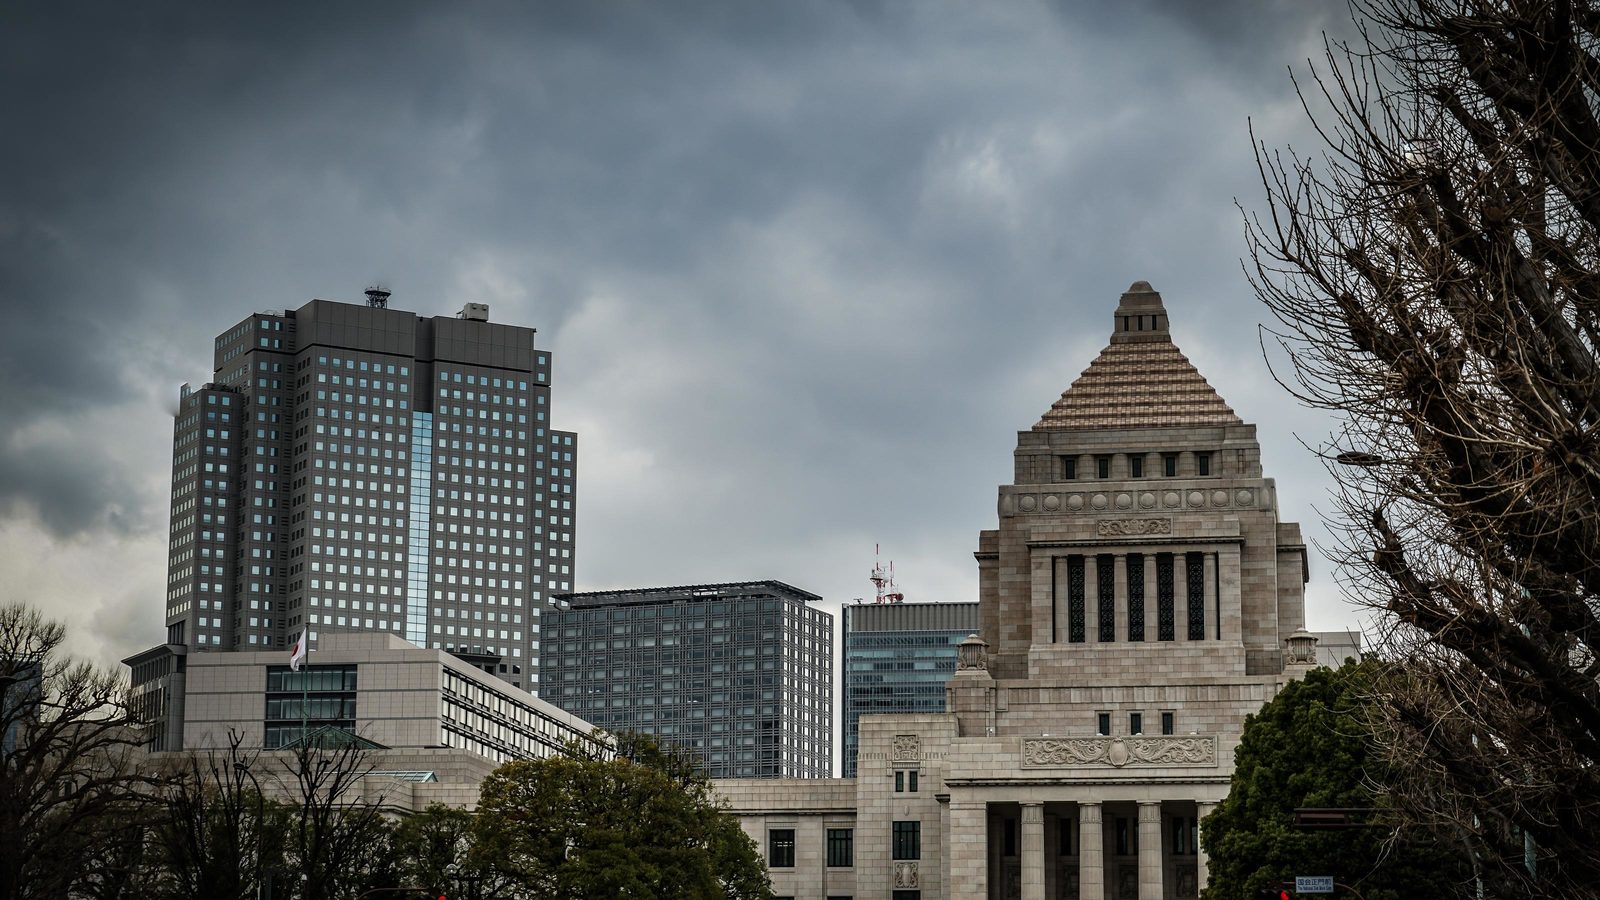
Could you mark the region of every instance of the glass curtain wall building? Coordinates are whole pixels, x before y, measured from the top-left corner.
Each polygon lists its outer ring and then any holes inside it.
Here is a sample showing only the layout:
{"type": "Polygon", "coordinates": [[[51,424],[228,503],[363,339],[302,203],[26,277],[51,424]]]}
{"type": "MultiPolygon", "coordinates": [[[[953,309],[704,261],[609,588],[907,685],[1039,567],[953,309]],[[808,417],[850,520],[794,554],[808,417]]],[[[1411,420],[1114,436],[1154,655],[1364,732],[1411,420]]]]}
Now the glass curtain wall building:
{"type": "Polygon", "coordinates": [[[551,591],[570,590],[573,576],[577,436],[551,428],[550,352],[536,348],[534,328],[488,322],[488,307],[470,303],[456,316],[423,317],[387,307],[388,293],[372,290],[365,305],[314,300],[297,309],[254,314],[215,339],[213,377],[199,388],[183,387],[175,420],[166,622],[168,643],[203,652],[281,649],[306,624],[312,644],[332,632],[386,632],[421,646],[470,655],[474,663],[519,687],[536,689],[540,616],[551,591]]]}
{"type": "Polygon", "coordinates": [[[843,607],[843,698],[842,777],[856,777],[860,716],[864,714],[945,712],[945,683],[955,670],[958,644],[979,629],[977,602],[939,603],[848,604],[843,607]]]}
{"type": "Polygon", "coordinates": [[[563,607],[546,613],[543,638],[546,674],[541,695],[570,713],[604,728],[643,731],[693,755],[711,777],[829,777],[832,763],[832,615],[813,606],[821,597],[776,581],[557,595],[563,607]]]}

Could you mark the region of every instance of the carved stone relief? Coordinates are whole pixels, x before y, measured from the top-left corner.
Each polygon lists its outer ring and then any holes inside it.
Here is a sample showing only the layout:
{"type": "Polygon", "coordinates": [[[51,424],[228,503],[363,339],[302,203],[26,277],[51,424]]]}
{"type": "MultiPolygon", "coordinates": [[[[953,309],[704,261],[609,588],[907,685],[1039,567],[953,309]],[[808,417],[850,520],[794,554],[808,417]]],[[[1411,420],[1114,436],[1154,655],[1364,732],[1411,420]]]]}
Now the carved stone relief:
{"type": "Polygon", "coordinates": [[[1127,766],[1185,767],[1194,766],[1215,766],[1217,762],[1217,747],[1215,738],[1194,736],[1161,736],[1155,737],[1024,738],[1021,745],[1021,765],[1025,768],[1092,766],[1109,766],[1119,768],[1127,766]]]}
{"type": "Polygon", "coordinates": [[[1097,536],[1108,537],[1156,535],[1171,535],[1173,530],[1173,521],[1169,518],[1141,518],[1137,519],[1124,519],[1104,520],[1097,522],[1097,536]]]}
{"type": "Polygon", "coordinates": [[[892,739],[891,748],[891,761],[917,761],[920,757],[920,737],[916,735],[897,735],[892,739]]]}

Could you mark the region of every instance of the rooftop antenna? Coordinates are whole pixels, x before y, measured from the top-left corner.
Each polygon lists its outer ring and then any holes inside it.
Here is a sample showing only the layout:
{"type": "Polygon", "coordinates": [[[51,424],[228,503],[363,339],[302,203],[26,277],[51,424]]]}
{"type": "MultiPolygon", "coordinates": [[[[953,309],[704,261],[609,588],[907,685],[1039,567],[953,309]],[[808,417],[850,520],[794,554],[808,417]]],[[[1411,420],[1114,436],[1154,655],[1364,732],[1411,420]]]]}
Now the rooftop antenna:
{"type": "Polygon", "coordinates": [[[391,295],[390,291],[385,290],[379,286],[374,286],[365,291],[368,306],[372,308],[382,309],[386,309],[388,300],[391,295]]]}
{"type": "Polygon", "coordinates": [[[876,589],[874,604],[898,604],[904,601],[904,594],[895,586],[893,572],[893,565],[891,560],[886,571],[879,560],[881,552],[881,546],[875,543],[875,563],[870,578],[876,589]]]}

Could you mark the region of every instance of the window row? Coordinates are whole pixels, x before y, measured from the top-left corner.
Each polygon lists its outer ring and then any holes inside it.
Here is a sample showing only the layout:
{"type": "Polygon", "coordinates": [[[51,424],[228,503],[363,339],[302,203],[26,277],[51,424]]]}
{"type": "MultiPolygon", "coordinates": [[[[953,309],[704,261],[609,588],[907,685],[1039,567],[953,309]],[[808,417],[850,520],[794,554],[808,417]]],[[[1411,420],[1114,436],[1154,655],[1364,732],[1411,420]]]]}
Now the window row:
{"type": "MultiPolygon", "coordinates": [[[[1142,711],[1133,711],[1128,714],[1128,735],[1144,735],[1144,715],[1142,711]]],[[[1096,717],[1096,734],[1100,736],[1109,736],[1112,732],[1112,712],[1097,712],[1096,717]]],[[[1175,713],[1171,711],[1160,711],[1159,718],[1161,735],[1175,735],[1175,713]]]]}
{"type": "Polygon", "coordinates": [[[1092,477],[1101,480],[1116,478],[1142,479],[1150,476],[1148,471],[1159,471],[1160,477],[1208,477],[1213,474],[1212,451],[1187,451],[1180,453],[1162,453],[1158,455],[1159,470],[1146,465],[1156,454],[1148,453],[1104,454],[1088,456],[1067,455],[1059,457],[1061,480],[1077,480],[1092,472],[1092,477]]]}

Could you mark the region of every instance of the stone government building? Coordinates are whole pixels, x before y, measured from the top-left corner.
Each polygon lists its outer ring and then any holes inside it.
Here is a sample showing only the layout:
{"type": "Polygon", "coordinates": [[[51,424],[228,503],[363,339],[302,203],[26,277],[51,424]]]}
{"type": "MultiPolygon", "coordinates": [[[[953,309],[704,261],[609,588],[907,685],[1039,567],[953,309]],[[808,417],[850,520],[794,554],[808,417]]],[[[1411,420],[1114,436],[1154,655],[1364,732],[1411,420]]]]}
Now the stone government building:
{"type": "Polygon", "coordinates": [[[1226,795],[1244,718],[1315,663],[1316,638],[1304,630],[1305,547],[1297,525],[1279,521],[1274,481],[1263,476],[1255,428],[1238,417],[1172,342],[1161,296],[1143,281],[1121,296],[1109,345],[1016,444],[1014,483],[998,488],[998,528],[979,533],[980,634],[962,642],[944,713],[863,716],[855,779],[719,780],[716,786],[766,855],[775,892],[783,898],[973,898],[1162,900],[1197,896],[1208,875],[1196,824],[1226,795]]]}

